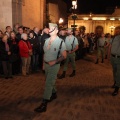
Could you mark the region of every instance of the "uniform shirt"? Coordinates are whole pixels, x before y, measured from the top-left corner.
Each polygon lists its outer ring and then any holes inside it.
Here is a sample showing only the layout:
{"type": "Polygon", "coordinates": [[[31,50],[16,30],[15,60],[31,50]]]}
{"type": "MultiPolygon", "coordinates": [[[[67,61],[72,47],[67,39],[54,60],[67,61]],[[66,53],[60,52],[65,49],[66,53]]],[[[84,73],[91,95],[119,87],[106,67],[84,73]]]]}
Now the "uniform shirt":
{"type": "Polygon", "coordinates": [[[72,35],[72,37],[70,39],[68,35],[65,40],[65,44],[67,49],[67,51],[71,51],[72,49],[72,43],[73,45],[73,50],[76,46],[77,44],[78,46],[78,41],[76,37],[72,35]],[[73,40],[74,41],[74,45],[73,42],[73,40]],[[76,40],[74,40],[74,39],[75,39],[76,40]]]}
{"type": "MultiPolygon", "coordinates": [[[[51,44],[50,48],[48,50],[48,46],[50,39],[51,38],[46,39],[44,46],[44,61],[47,62],[52,61],[57,59],[57,57],[59,49],[62,39],[61,39],[57,36],[56,38],[51,44]]],[[[60,52],[60,54],[67,49],[66,48],[66,47],[64,42],[63,40],[60,52]]]]}
{"type": "Polygon", "coordinates": [[[120,35],[118,35],[114,38],[113,39],[111,42],[112,46],[111,47],[111,54],[120,56],[120,35]]]}
{"type": "Polygon", "coordinates": [[[99,38],[98,41],[98,46],[105,46],[105,42],[108,42],[106,38],[102,39],[104,38],[99,38]]]}

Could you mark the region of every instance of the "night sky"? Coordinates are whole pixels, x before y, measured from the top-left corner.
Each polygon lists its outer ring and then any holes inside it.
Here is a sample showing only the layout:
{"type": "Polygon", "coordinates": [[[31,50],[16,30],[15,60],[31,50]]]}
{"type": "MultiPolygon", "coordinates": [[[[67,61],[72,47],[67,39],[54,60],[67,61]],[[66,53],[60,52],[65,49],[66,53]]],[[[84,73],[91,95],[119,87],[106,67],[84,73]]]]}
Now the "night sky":
{"type": "MultiPolygon", "coordinates": [[[[86,13],[90,13],[91,12],[95,14],[103,14],[101,13],[105,14],[106,12],[106,8],[110,8],[111,7],[115,8],[116,6],[120,6],[120,0],[77,0],[78,2],[78,11],[77,9],[78,13],[83,13],[81,14],[86,13]]],[[[69,10],[71,6],[71,1],[73,0],[63,0],[67,3],[68,7],[68,12],[71,12],[69,10]]]]}

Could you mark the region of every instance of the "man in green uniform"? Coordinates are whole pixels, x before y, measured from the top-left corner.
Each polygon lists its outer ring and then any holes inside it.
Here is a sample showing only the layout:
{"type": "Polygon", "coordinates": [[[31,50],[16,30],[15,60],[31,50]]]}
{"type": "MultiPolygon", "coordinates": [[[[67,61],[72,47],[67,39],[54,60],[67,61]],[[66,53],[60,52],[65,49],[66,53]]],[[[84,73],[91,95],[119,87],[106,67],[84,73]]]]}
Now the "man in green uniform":
{"type": "Polygon", "coordinates": [[[73,35],[73,29],[72,28],[68,28],[67,32],[68,34],[68,35],[65,40],[65,44],[67,49],[67,57],[65,61],[63,72],[61,76],[57,78],[62,79],[63,77],[64,79],[66,74],[68,63],[70,60],[71,62],[73,71],[71,75],[70,73],[70,77],[76,76],[75,75],[76,71],[75,58],[75,52],[78,48],[78,41],[76,37],[74,36],[73,35]]]}
{"type": "Polygon", "coordinates": [[[102,59],[101,63],[104,63],[105,51],[105,47],[109,46],[108,45],[106,37],[105,39],[105,34],[103,32],[101,36],[98,40],[97,43],[97,59],[95,64],[98,64],[99,60],[100,53],[102,57],[102,59]]]}
{"type": "Polygon", "coordinates": [[[40,112],[45,112],[47,108],[47,103],[52,100],[57,98],[55,83],[56,82],[57,74],[59,70],[60,66],[60,62],[65,59],[66,59],[66,47],[64,41],[57,36],[58,30],[57,24],[49,23],[49,25],[50,31],[49,29],[50,38],[46,39],[44,46],[44,57],[45,69],[46,81],[44,94],[42,104],[33,111],[40,112]]]}
{"type": "Polygon", "coordinates": [[[115,88],[114,93],[113,91],[112,95],[115,96],[118,94],[118,91],[120,87],[120,26],[119,26],[115,28],[115,36],[111,41],[111,62],[113,70],[113,74],[114,80],[115,83],[113,87],[115,88]]]}

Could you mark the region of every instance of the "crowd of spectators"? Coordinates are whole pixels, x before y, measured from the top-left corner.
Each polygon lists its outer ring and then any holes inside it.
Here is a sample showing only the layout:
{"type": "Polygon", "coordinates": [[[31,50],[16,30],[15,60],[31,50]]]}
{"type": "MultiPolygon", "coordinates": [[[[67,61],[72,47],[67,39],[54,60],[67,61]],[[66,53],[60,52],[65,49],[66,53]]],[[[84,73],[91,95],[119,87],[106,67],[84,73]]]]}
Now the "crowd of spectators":
{"type": "MultiPolygon", "coordinates": [[[[39,30],[39,28],[35,27],[31,30],[31,29],[27,27],[21,26],[18,24],[16,24],[13,29],[11,26],[7,26],[5,32],[4,32],[0,30],[0,74],[2,75],[4,74],[5,79],[12,78],[13,78],[13,75],[20,75],[27,76],[32,73],[36,73],[37,71],[42,70],[43,72],[43,55],[44,53],[43,48],[45,40],[45,39],[49,38],[49,28],[44,28],[43,30],[39,30]]],[[[97,48],[97,41],[100,36],[96,35],[98,34],[90,33],[86,34],[84,33],[80,33],[80,31],[76,30],[74,34],[78,40],[79,45],[79,49],[76,52],[76,60],[83,59],[86,54],[93,53],[97,48]]],[[[65,29],[61,29],[58,34],[60,35],[58,36],[64,40],[66,39],[67,33],[65,29]]],[[[108,42],[111,38],[111,36],[108,32],[105,37],[108,39],[108,42]]],[[[109,47],[106,48],[105,58],[109,57],[108,56],[108,49],[109,47]]]]}

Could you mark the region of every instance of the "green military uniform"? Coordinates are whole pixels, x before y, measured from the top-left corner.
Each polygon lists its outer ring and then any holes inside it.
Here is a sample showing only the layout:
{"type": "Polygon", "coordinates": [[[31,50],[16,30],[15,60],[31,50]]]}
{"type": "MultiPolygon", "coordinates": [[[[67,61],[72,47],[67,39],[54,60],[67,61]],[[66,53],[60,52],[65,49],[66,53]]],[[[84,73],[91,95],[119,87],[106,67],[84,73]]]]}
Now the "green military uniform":
{"type": "Polygon", "coordinates": [[[105,37],[104,39],[100,38],[98,40],[98,48],[97,55],[97,59],[99,59],[100,53],[102,55],[102,59],[104,59],[105,53],[105,48],[104,47],[106,42],[107,44],[107,39],[105,37]]]}
{"type": "Polygon", "coordinates": [[[114,40],[111,40],[111,62],[113,70],[113,75],[115,83],[115,86],[120,87],[120,35],[116,35],[118,36],[114,36],[116,37],[112,39],[114,40]]]}
{"type": "MultiPolygon", "coordinates": [[[[66,47],[67,51],[67,52],[71,51],[78,45],[78,41],[76,37],[72,35],[72,36],[70,39],[69,36],[66,37],[65,42],[66,47]],[[73,43],[73,41],[74,41],[74,42],[73,43]],[[72,48],[72,46],[73,46],[73,47],[72,48]]],[[[74,70],[76,70],[75,59],[75,52],[70,54],[68,52],[67,57],[68,58],[66,58],[64,66],[63,71],[67,71],[67,68],[69,60],[71,61],[73,71],[74,70]]]]}
{"type": "MultiPolygon", "coordinates": [[[[48,47],[47,49],[50,39],[50,38],[45,41],[44,48],[44,55],[45,69],[46,81],[44,94],[43,98],[49,100],[50,100],[50,98],[52,94],[52,93],[56,93],[55,82],[56,82],[57,74],[59,70],[60,66],[60,64],[56,64],[52,66],[49,65],[48,62],[56,60],[57,58],[58,53],[60,44],[61,44],[62,38],[61,40],[58,36],[53,42],[48,50],[48,47]]],[[[62,42],[62,44],[60,52],[61,53],[66,50],[66,47],[64,42],[62,42]]]]}

